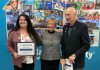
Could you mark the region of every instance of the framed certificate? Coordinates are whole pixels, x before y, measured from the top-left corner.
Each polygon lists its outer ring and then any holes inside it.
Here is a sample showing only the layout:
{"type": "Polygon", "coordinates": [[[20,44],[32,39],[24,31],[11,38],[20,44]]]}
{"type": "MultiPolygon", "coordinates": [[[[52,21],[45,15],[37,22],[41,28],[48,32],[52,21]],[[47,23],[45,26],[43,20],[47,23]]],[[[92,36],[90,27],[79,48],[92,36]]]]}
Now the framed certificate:
{"type": "Polygon", "coordinates": [[[35,53],[35,44],[31,42],[32,43],[28,42],[29,43],[23,42],[19,42],[21,43],[17,43],[17,49],[18,55],[34,55],[35,53]]]}

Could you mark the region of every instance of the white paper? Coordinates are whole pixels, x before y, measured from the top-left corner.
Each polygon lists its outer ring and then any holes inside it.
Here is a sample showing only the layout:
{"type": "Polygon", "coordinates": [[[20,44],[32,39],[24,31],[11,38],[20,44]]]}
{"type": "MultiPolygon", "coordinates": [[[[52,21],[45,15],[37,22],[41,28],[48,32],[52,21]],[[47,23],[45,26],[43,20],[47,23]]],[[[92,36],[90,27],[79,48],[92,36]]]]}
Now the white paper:
{"type": "Polygon", "coordinates": [[[73,64],[68,61],[70,60],[66,59],[65,70],[73,70],[73,64]]]}
{"type": "Polygon", "coordinates": [[[34,43],[25,43],[21,42],[23,43],[17,43],[17,49],[18,55],[34,55],[35,53],[35,47],[34,43]]]}

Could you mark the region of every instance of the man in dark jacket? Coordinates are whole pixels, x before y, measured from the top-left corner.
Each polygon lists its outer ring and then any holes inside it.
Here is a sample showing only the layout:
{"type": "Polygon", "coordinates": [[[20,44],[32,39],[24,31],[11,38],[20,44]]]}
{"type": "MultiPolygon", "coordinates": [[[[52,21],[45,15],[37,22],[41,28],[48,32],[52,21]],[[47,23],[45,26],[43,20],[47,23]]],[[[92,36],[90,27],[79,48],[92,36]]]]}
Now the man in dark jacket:
{"type": "Polygon", "coordinates": [[[63,33],[61,43],[62,55],[61,64],[65,64],[65,62],[66,64],[65,59],[68,59],[70,63],[74,64],[73,65],[73,69],[76,70],[83,70],[85,62],[85,52],[89,50],[90,46],[90,42],[88,34],[88,27],[86,26],[87,25],[81,22],[77,21],[77,17],[75,8],[71,7],[70,7],[68,8],[64,11],[65,18],[67,22],[65,26],[63,28],[63,33]]]}

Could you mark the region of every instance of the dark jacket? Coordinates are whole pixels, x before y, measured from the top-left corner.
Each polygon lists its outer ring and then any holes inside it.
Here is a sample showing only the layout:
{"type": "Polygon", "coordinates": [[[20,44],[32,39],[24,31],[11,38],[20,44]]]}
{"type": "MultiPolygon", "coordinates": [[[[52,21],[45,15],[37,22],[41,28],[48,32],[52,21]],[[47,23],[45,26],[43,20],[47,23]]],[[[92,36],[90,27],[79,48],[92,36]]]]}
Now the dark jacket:
{"type": "Polygon", "coordinates": [[[62,48],[61,46],[62,52],[62,58],[67,58],[73,54],[77,55],[76,56],[75,63],[73,64],[74,66],[74,68],[83,68],[84,67],[85,57],[85,52],[89,50],[90,46],[90,42],[88,34],[88,28],[85,24],[78,21],[76,21],[75,24],[74,24],[70,35],[68,37],[67,30],[68,28],[66,24],[63,28],[63,33],[61,43],[62,48]]]}

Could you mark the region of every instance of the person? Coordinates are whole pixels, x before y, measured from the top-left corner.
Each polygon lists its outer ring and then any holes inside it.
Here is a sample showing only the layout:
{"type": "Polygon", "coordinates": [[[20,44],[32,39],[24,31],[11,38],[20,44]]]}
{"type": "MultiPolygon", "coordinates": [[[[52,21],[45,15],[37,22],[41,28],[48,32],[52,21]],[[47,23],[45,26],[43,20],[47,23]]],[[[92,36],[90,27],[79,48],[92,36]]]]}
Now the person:
{"type": "Polygon", "coordinates": [[[82,5],[82,1],[81,0],[77,0],[77,2],[75,2],[76,7],[74,7],[78,10],[81,10],[82,5]]]}
{"type": "Polygon", "coordinates": [[[100,1],[98,0],[96,0],[95,9],[100,9],[100,1]]]}
{"type": "Polygon", "coordinates": [[[84,65],[85,61],[85,52],[89,50],[90,46],[90,42],[88,33],[88,29],[87,25],[83,23],[78,21],[77,19],[76,12],[75,8],[71,7],[70,7],[68,8],[64,11],[64,14],[67,21],[66,25],[64,25],[63,29],[62,40],[61,38],[61,43],[62,57],[60,62],[62,63],[60,64],[64,64],[67,62],[64,60],[68,59],[70,63],[74,64],[73,65],[73,70],[83,70],[84,65]]]}
{"type": "Polygon", "coordinates": [[[88,3],[84,3],[84,5],[82,7],[83,10],[89,10],[90,9],[90,5],[89,7],[88,3]]]}
{"type": "Polygon", "coordinates": [[[49,1],[46,1],[45,5],[45,9],[48,10],[52,10],[52,6],[53,4],[51,0],[47,0],[49,1]]]}
{"type": "Polygon", "coordinates": [[[16,10],[18,7],[18,2],[19,4],[18,0],[11,0],[4,8],[4,10],[16,10]]]}
{"type": "Polygon", "coordinates": [[[59,0],[58,3],[63,7],[63,11],[65,8],[65,1],[63,0],[59,0]]]}
{"type": "MultiPolygon", "coordinates": [[[[16,23],[16,27],[10,32],[9,33],[7,43],[7,47],[13,58],[14,70],[34,70],[34,66],[36,54],[37,53],[33,54],[35,55],[25,56],[18,55],[17,45],[20,41],[22,43],[23,42],[30,43],[30,42],[35,44],[35,49],[37,45],[38,46],[40,42],[40,39],[34,28],[33,29],[32,24],[30,20],[29,16],[27,16],[27,15],[23,13],[24,14],[19,15],[17,20],[16,23]]],[[[36,50],[34,51],[36,52],[36,50]]]]}
{"type": "Polygon", "coordinates": [[[36,9],[39,10],[43,10],[44,8],[44,1],[42,0],[38,0],[40,1],[36,1],[36,9]]]}
{"type": "Polygon", "coordinates": [[[88,3],[84,3],[84,7],[83,5],[82,8],[84,10],[90,10],[94,8],[95,4],[94,2],[90,2],[90,6],[88,3]]]}
{"type": "Polygon", "coordinates": [[[61,33],[56,31],[55,30],[56,24],[54,23],[56,23],[54,19],[49,19],[47,22],[47,30],[44,32],[45,31],[41,32],[42,47],[41,60],[41,70],[58,70],[59,69],[60,55],[60,47],[61,33]]]}

